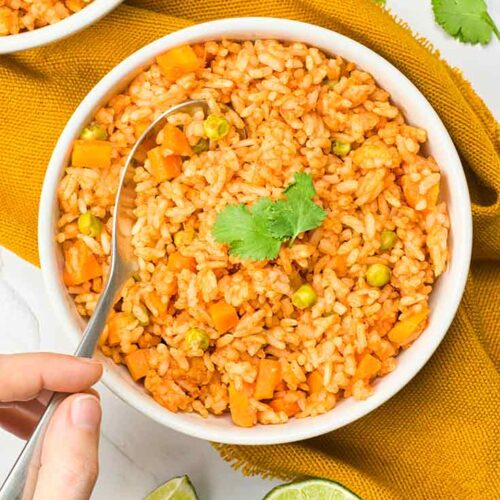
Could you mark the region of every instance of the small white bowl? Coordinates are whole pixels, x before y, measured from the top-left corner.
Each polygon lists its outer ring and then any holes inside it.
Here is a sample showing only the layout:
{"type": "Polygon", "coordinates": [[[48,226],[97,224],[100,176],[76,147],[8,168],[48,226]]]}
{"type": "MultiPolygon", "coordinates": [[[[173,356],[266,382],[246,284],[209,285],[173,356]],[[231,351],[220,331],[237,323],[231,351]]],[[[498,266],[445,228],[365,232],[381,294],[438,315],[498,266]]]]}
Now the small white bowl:
{"type": "Polygon", "coordinates": [[[120,4],[124,0],[95,0],[81,10],[54,24],[45,26],[31,31],[25,31],[18,34],[5,36],[0,36],[0,54],[4,54],[17,52],[41,46],[60,40],[77,32],[98,21],[109,12],[120,4]]]}
{"type": "Polygon", "coordinates": [[[294,419],[282,425],[261,425],[251,428],[242,428],[234,425],[228,416],[203,419],[196,414],[172,413],[158,405],[139,384],[133,382],[125,368],[98,354],[105,365],[104,382],[114,393],[139,411],[166,426],[195,437],[224,443],[245,444],[268,444],[288,442],[309,438],[337,429],[354,421],[367,414],[382,404],[404,387],[424,365],[441,342],[455,314],[465,286],[471,256],[472,226],[469,195],[461,163],[449,135],[437,114],[416,87],[390,63],[366,47],[344,36],[320,27],[295,21],[266,18],[232,18],[196,25],[166,36],[146,46],[129,57],[107,74],[89,93],[76,110],[63,131],[53,153],[44,182],[39,214],[39,246],[41,265],[48,295],[64,330],[68,332],[76,345],[84,326],[61,280],[62,256],[55,239],[58,211],[56,197],[57,186],[68,160],[74,140],[98,107],[116,92],[122,90],[137,72],[151,63],[156,56],[175,46],[213,39],[243,39],[270,38],[301,41],[317,47],[328,53],[340,55],[373,75],[380,85],[390,93],[394,101],[404,112],[409,122],[427,130],[429,138],[428,151],[437,160],[443,174],[442,193],[448,204],[452,230],[450,239],[451,257],[449,267],[436,283],[431,299],[432,311],[429,326],[410,348],[400,354],[396,370],[377,381],[374,394],[365,401],[343,400],[330,412],[320,416],[303,419],[294,419]]]}

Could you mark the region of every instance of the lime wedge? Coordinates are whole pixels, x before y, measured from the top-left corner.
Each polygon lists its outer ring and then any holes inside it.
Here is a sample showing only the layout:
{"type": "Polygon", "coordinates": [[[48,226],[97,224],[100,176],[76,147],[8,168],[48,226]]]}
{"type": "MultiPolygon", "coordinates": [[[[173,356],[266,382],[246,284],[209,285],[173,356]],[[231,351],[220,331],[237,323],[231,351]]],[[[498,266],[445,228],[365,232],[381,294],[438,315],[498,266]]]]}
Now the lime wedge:
{"type": "Polygon", "coordinates": [[[144,500],[198,500],[198,497],[187,475],[179,477],[175,477],[162,485],[149,494],[144,500]]]}
{"type": "Polygon", "coordinates": [[[360,498],[342,485],[333,481],[322,479],[311,479],[306,481],[295,482],[279,486],[270,491],[266,496],[264,500],[360,500],[360,498]]]}

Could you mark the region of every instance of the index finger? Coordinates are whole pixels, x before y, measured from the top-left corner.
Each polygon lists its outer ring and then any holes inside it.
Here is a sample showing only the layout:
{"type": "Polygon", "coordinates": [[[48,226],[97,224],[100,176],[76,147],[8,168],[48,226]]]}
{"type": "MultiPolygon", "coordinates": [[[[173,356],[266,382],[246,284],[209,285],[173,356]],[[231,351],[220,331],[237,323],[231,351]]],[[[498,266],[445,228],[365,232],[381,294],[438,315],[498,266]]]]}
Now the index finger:
{"type": "Polygon", "coordinates": [[[0,355],[0,402],[19,401],[26,401],[34,398],[44,389],[59,392],[78,392],[86,390],[99,380],[102,374],[102,365],[98,361],[61,354],[47,353],[31,353],[27,354],[0,355]]]}

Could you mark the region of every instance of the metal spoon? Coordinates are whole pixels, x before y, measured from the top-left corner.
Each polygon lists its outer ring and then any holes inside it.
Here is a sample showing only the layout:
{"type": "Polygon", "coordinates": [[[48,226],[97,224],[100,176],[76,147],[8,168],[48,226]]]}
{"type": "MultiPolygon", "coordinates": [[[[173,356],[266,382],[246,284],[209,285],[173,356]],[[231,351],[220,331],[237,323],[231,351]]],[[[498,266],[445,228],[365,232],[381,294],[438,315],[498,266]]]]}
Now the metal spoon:
{"type": "MultiPolygon", "coordinates": [[[[160,115],[144,132],[131,149],[121,175],[113,215],[113,226],[111,248],[111,263],[106,283],[76,351],[75,356],[88,358],[92,357],[99,338],[105,326],[109,313],[126,281],[137,271],[137,260],[134,255],[131,232],[136,220],[134,214],[136,196],[135,183],[133,179],[135,168],[144,162],[146,152],[155,145],[156,136],[164,126],[169,115],[180,111],[192,113],[201,109],[208,115],[209,109],[207,102],[203,100],[190,100],[172,107],[160,115]]],[[[0,489],[0,500],[28,500],[33,497],[40,464],[40,454],[42,441],[49,422],[56,409],[68,394],[54,393],[46,409],[32,434],[0,489]]],[[[246,130],[242,128],[237,130],[241,138],[246,138],[246,130]]]]}

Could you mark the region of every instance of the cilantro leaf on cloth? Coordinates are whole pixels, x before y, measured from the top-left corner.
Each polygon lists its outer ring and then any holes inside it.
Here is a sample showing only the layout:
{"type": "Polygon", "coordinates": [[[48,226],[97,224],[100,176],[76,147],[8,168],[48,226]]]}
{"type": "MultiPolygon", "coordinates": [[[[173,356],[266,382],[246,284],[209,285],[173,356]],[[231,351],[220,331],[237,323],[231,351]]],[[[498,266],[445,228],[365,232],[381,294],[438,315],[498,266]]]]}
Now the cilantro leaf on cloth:
{"type": "Polygon", "coordinates": [[[316,194],[310,175],[303,173],[295,173],[295,182],[288,187],[284,192],[287,198],[286,200],[277,200],[270,208],[269,230],[273,236],[282,240],[291,238],[291,245],[300,233],[313,229],[321,225],[326,216],[326,212],[312,201],[312,197],[316,194]]]}
{"type": "Polygon", "coordinates": [[[216,240],[220,243],[228,243],[230,253],[243,259],[262,260],[275,258],[279,253],[281,242],[270,234],[268,230],[268,211],[273,202],[268,198],[261,198],[252,206],[251,211],[244,205],[230,205],[218,214],[216,222],[213,227],[212,232],[216,240]]]}
{"type": "Polygon", "coordinates": [[[212,230],[212,234],[217,242],[229,244],[229,253],[243,259],[258,260],[274,259],[278,256],[282,242],[291,239],[291,244],[300,233],[318,227],[326,217],[326,212],[311,200],[316,193],[310,175],[305,173],[296,173],[294,182],[283,191],[287,198],[274,202],[268,198],[262,198],[256,201],[251,208],[241,204],[228,205],[218,215],[212,230]]]}
{"type": "Polygon", "coordinates": [[[448,33],[462,42],[467,43],[475,44],[479,43],[484,45],[490,42],[493,32],[500,40],[500,33],[493,20],[487,12],[487,6],[484,0],[432,0],[432,6],[436,22],[448,33]]]}

